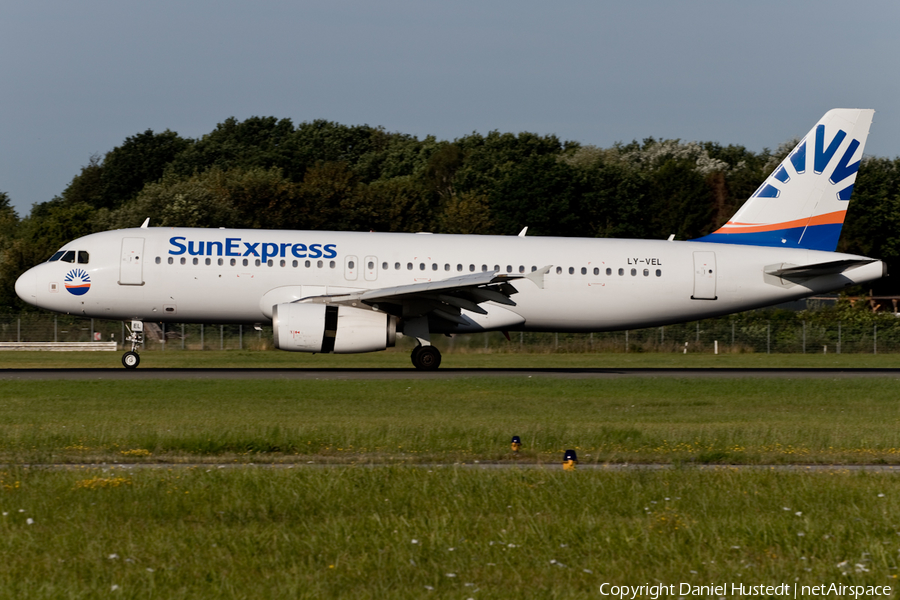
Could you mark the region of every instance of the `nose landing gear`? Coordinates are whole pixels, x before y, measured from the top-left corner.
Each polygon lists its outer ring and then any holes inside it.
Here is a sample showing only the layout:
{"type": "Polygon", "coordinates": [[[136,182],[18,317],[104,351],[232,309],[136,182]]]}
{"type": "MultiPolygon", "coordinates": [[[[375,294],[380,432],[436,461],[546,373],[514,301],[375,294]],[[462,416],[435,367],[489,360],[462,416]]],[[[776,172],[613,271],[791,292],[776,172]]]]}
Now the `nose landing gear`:
{"type": "Polygon", "coordinates": [[[143,323],[140,321],[132,321],[129,330],[129,335],[124,339],[133,343],[130,351],[124,353],[122,357],[122,364],[127,369],[135,369],[140,363],[140,357],[136,350],[138,345],[143,343],[143,323]]]}

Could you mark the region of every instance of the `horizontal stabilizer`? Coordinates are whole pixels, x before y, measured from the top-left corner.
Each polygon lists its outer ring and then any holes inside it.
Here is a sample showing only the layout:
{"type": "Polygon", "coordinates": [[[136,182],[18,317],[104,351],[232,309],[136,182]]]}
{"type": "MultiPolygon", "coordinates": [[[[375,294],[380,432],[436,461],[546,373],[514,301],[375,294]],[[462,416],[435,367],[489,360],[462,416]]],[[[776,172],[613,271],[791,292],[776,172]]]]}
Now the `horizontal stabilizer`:
{"type": "Polygon", "coordinates": [[[828,275],[839,274],[855,268],[876,262],[874,259],[848,259],[801,266],[791,265],[783,263],[766,268],[766,274],[788,279],[803,278],[810,278],[828,275]]]}

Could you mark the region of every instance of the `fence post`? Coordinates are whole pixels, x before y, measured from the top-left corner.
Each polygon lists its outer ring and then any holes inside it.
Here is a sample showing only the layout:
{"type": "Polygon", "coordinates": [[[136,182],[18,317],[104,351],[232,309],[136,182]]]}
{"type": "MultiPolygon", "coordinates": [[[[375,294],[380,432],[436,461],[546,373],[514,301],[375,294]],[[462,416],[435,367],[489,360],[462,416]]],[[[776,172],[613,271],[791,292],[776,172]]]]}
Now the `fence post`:
{"type": "Polygon", "coordinates": [[[241,350],[243,349],[242,342],[242,336],[243,338],[242,331],[242,325],[243,324],[239,325],[239,349],[241,350]]]}
{"type": "Polygon", "coordinates": [[[841,354],[842,334],[841,326],[841,322],[839,319],[838,324],[838,337],[837,350],[837,354],[841,354]]]}
{"type": "Polygon", "coordinates": [[[126,322],[122,321],[121,326],[121,335],[120,340],[121,348],[124,349],[125,347],[125,323],[126,322]]]}
{"type": "Polygon", "coordinates": [[[700,334],[700,330],[699,321],[697,321],[696,326],[696,337],[695,342],[698,343],[699,343],[700,334]]]}
{"type": "Polygon", "coordinates": [[[771,327],[770,323],[767,323],[767,354],[770,354],[770,333],[771,327]]]}
{"type": "Polygon", "coordinates": [[[558,351],[559,345],[558,336],[558,332],[556,332],[554,333],[555,339],[555,350],[558,351]]]}
{"type": "Polygon", "coordinates": [[[57,330],[58,328],[57,317],[58,316],[54,315],[54,342],[58,342],[58,335],[57,330]]]}
{"type": "Polygon", "coordinates": [[[201,323],[200,328],[201,326],[201,332],[200,330],[201,336],[201,348],[199,349],[203,350],[205,349],[204,330],[204,324],[201,323]]]}
{"type": "Polygon", "coordinates": [[[183,322],[181,325],[181,349],[184,350],[185,348],[185,327],[183,322]]]}
{"type": "Polygon", "coordinates": [[[93,342],[94,340],[94,320],[92,317],[90,321],[91,322],[90,333],[90,339],[89,341],[93,342]]]}
{"type": "Polygon", "coordinates": [[[21,319],[20,316],[17,320],[17,342],[21,342],[21,319]]]}
{"type": "Polygon", "coordinates": [[[731,326],[731,345],[733,349],[735,342],[735,324],[733,320],[732,319],[731,326]]]}
{"type": "Polygon", "coordinates": [[[803,329],[802,336],[802,353],[806,354],[806,321],[805,318],[802,322],[803,329]]]}
{"type": "Polygon", "coordinates": [[[873,354],[877,354],[877,324],[873,324],[873,354]]]}
{"type": "Polygon", "coordinates": [[[625,332],[625,353],[629,352],[629,332],[627,329],[625,332]]]}
{"type": "Polygon", "coordinates": [[[162,351],[165,351],[166,347],[166,324],[162,322],[161,333],[161,347],[162,351]]]}
{"type": "Polygon", "coordinates": [[[224,325],[220,325],[220,350],[224,350],[224,325]]]}

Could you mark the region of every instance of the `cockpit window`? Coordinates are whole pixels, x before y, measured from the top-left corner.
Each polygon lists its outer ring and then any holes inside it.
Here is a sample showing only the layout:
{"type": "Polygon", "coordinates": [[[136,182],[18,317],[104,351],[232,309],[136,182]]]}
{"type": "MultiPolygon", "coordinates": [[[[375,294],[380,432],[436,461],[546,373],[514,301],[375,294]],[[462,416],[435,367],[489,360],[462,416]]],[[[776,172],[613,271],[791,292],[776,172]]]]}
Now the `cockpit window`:
{"type": "Polygon", "coordinates": [[[66,251],[60,259],[61,261],[70,263],[74,263],[76,258],[76,251],[66,251]]]}
{"type": "Polygon", "coordinates": [[[64,252],[65,251],[58,251],[49,258],[47,262],[52,262],[57,261],[63,256],[64,252]]]}
{"type": "Polygon", "coordinates": [[[88,264],[89,260],[89,253],[86,251],[77,251],[77,262],[80,264],[88,264]]]}

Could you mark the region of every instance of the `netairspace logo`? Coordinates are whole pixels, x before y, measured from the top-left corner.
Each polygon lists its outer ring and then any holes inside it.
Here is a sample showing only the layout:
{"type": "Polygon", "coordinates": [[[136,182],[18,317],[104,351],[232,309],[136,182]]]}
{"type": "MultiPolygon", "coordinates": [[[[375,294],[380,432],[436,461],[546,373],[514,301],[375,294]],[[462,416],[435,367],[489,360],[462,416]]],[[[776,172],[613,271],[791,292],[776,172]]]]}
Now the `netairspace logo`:
{"type": "Polygon", "coordinates": [[[89,274],[81,268],[71,270],[67,273],[64,279],[64,285],[68,292],[74,295],[78,296],[86,294],[89,290],[91,286],[91,282],[89,274]]]}
{"type": "Polygon", "coordinates": [[[298,258],[333,258],[337,257],[336,244],[325,244],[315,243],[307,245],[302,243],[247,242],[239,238],[227,238],[223,241],[202,241],[188,240],[183,236],[173,236],[169,241],[172,248],[167,252],[171,255],[181,255],[186,253],[193,256],[204,256],[255,257],[264,262],[271,258],[284,258],[289,255],[298,258]]]}

